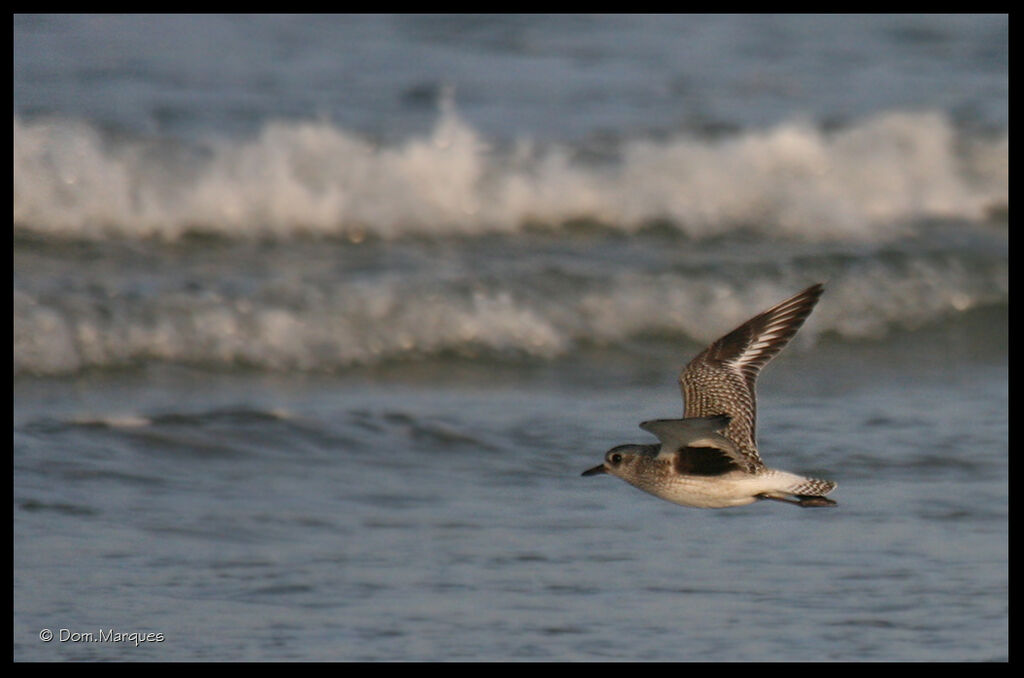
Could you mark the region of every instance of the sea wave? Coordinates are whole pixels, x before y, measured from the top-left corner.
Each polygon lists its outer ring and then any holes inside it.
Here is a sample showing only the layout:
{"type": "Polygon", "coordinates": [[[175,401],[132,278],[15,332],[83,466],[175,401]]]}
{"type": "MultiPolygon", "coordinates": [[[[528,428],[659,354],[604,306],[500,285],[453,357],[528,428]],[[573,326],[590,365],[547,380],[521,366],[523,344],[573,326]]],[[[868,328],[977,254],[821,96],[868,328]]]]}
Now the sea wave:
{"type": "Polygon", "coordinates": [[[380,144],[326,121],[269,122],[254,139],[213,138],[197,146],[164,139],[125,137],[77,120],[14,120],[14,231],[60,238],[156,238],[172,240],[197,231],[232,238],[249,236],[283,238],[311,234],[359,239],[516,233],[531,225],[553,227],[582,219],[631,233],[653,222],[664,222],[691,238],[721,237],[742,230],[769,237],[808,241],[846,240],[877,241],[902,236],[906,224],[933,218],[979,221],[1006,210],[1008,202],[1008,133],[967,133],[941,113],[892,111],[829,130],[804,119],[713,137],[681,133],[660,138],[627,138],[600,148],[522,140],[510,146],[490,142],[446,103],[430,133],[391,144],[380,144]]]}
{"type": "MultiPolygon", "coordinates": [[[[392,276],[370,282],[340,279],[331,283],[294,281],[294,289],[282,290],[279,282],[269,281],[259,289],[237,294],[208,287],[174,289],[149,295],[111,294],[92,284],[59,293],[14,290],[14,367],[16,375],[67,375],[90,369],[126,368],[151,363],[186,364],[205,368],[327,372],[362,366],[437,359],[452,356],[482,360],[557,360],[583,347],[624,347],[644,337],[672,337],[674,341],[707,342],[807,284],[815,267],[803,263],[783,272],[739,280],[714,273],[625,271],[572,284],[551,278],[561,274],[536,271],[528,281],[471,281],[392,276]]],[[[848,341],[880,341],[898,331],[957,321],[982,308],[1005,308],[1008,297],[1008,261],[996,259],[972,266],[938,257],[889,262],[884,257],[834,267],[825,298],[797,339],[806,345],[827,334],[848,341]]]]}

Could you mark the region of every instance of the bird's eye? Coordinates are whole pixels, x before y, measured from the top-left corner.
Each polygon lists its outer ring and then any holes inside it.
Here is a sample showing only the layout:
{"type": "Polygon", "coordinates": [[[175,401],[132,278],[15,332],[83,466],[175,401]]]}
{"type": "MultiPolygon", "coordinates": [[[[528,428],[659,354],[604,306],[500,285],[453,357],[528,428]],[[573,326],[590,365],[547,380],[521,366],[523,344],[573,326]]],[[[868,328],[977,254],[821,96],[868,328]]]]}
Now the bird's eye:
{"type": "Polygon", "coordinates": [[[614,465],[619,465],[622,461],[622,455],[618,453],[614,453],[609,456],[609,461],[614,465]]]}

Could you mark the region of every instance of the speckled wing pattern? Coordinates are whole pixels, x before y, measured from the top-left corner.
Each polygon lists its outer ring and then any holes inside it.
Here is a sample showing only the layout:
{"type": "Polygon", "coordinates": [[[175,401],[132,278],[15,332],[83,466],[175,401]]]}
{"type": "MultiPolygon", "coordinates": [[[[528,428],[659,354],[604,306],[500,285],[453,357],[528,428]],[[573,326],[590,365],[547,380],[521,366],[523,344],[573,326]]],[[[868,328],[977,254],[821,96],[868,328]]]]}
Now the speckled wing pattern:
{"type": "Polygon", "coordinates": [[[714,342],[691,361],[681,372],[679,379],[685,405],[684,414],[686,418],[726,414],[732,419],[722,434],[734,443],[745,460],[748,473],[765,468],[756,447],[756,406],[755,383],[760,371],[793,337],[814,308],[823,291],[822,285],[816,284],[758,315],[714,342]]]}

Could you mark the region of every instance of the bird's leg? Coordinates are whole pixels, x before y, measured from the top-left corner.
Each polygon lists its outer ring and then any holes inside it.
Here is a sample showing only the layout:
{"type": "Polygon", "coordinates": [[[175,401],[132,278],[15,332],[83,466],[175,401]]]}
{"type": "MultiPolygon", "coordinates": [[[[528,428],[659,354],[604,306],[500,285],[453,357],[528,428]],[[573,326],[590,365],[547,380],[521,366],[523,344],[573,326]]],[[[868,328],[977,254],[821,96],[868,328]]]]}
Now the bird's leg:
{"type": "Polygon", "coordinates": [[[764,494],[760,494],[756,496],[760,499],[768,499],[792,504],[804,507],[816,507],[835,506],[836,502],[821,496],[801,495],[795,495],[797,499],[792,499],[787,497],[764,494]]]}

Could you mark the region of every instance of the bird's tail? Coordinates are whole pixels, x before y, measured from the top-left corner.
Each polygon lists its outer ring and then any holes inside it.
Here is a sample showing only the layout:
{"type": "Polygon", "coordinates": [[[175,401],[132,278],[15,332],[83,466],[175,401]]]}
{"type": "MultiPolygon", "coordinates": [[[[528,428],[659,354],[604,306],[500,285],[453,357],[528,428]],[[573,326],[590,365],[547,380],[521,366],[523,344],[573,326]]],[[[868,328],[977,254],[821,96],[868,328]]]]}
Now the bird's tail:
{"type": "Polygon", "coordinates": [[[838,486],[833,481],[796,476],[792,476],[793,482],[786,483],[783,487],[762,493],[760,496],[765,499],[771,499],[795,504],[806,507],[836,506],[836,501],[824,497],[838,486]]]}

